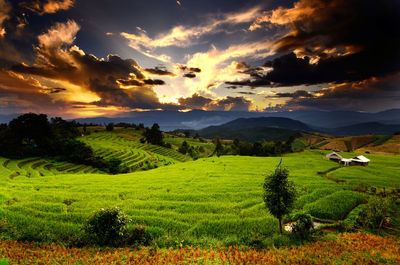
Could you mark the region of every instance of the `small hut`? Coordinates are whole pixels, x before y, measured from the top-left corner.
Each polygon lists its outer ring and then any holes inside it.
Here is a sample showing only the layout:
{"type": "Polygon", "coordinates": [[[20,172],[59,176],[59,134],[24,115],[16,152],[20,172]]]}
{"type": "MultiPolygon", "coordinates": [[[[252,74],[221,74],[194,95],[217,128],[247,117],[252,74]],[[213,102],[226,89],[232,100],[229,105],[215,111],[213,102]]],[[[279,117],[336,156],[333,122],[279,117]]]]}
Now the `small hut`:
{"type": "Polygon", "coordinates": [[[326,155],[326,157],[333,161],[337,162],[342,165],[345,166],[354,166],[359,165],[364,166],[368,166],[368,165],[370,161],[369,159],[362,155],[353,158],[347,159],[349,158],[344,158],[340,155],[335,152],[329,153],[331,154],[326,155]]]}
{"type": "Polygon", "coordinates": [[[351,165],[352,161],[352,159],[350,159],[342,158],[339,163],[343,165],[343,166],[347,166],[351,165]]]}
{"type": "Polygon", "coordinates": [[[333,152],[325,156],[331,160],[338,162],[342,160],[344,158],[335,152],[333,152]]]}
{"type": "Polygon", "coordinates": [[[350,160],[352,160],[351,163],[353,165],[357,165],[368,166],[368,164],[370,161],[370,160],[362,155],[355,157],[350,160]]]}

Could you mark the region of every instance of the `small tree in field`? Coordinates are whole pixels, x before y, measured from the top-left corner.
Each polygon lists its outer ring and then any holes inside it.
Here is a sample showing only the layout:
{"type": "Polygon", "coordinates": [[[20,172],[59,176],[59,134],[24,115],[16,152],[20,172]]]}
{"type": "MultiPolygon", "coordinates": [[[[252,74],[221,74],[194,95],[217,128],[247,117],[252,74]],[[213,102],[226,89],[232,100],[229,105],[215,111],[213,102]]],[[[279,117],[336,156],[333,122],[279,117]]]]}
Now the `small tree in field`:
{"type": "Polygon", "coordinates": [[[289,172],[286,168],[282,168],[279,166],[274,173],[267,175],[264,182],[263,187],[264,191],[263,198],[266,206],[272,214],[279,220],[280,233],[282,233],[282,217],[290,212],[294,203],[296,195],[296,191],[293,182],[288,180],[289,172]]]}

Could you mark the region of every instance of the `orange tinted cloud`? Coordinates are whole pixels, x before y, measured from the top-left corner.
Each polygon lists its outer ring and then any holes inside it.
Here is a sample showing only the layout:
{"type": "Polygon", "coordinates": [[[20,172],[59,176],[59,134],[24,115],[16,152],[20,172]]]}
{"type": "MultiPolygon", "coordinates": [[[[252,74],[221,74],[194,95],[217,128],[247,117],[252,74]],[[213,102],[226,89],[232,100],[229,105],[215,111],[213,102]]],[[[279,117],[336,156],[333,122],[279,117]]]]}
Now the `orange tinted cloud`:
{"type": "Polygon", "coordinates": [[[4,0],[0,0],[0,38],[4,37],[4,36],[6,33],[6,29],[2,26],[4,21],[9,18],[9,12],[11,11],[11,7],[9,3],[4,0]]]}
{"type": "Polygon", "coordinates": [[[46,2],[37,0],[35,1],[27,1],[19,3],[20,6],[38,14],[41,15],[48,13],[50,14],[55,13],[61,10],[67,10],[71,8],[74,4],[74,0],[47,0],[46,2]]]}
{"type": "Polygon", "coordinates": [[[58,91],[49,97],[57,100],[62,98],[73,105],[80,104],[98,106],[103,110],[114,110],[123,108],[130,109],[157,109],[162,107],[176,108],[176,106],[161,104],[153,89],[154,85],[164,85],[163,80],[149,78],[148,72],[167,74],[168,70],[160,68],[143,70],[134,59],[123,59],[116,55],[110,55],[105,59],[100,59],[91,54],[87,54],[76,46],[72,45],[79,27],[75,21],[69,21],[65,23],[57,23],[45,33],[38,36],[39,46],[35,48],[37,59],[34,65],[21,64],[11,67],[13,71],[29,76],[35,76],[56,88],[60,86],[63,90],[52,89],[47,91],[58,91]]]}

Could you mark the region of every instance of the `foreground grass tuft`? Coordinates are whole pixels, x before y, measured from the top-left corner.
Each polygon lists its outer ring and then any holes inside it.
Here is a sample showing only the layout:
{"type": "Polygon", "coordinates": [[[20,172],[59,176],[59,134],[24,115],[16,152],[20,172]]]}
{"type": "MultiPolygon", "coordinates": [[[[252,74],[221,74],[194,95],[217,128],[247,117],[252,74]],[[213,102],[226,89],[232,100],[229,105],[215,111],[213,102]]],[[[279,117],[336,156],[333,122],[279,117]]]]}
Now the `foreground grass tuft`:
{"type": "Polygon", "coordinates": [[[400,264],[400,240],[385,238],[363,233],[346,233],[326,240],[300,246],[276,248],[261,251],[236,247],[221,248],[217,247],[208,248],[188,247],[172,249],[143,248],[139,250],[134,250],[129,248],[100,250],[95,248],[67,248],[57,245],[41,245],[8,241],[0,241],[0,255],[8,258],[11,264],[400,264]]]}

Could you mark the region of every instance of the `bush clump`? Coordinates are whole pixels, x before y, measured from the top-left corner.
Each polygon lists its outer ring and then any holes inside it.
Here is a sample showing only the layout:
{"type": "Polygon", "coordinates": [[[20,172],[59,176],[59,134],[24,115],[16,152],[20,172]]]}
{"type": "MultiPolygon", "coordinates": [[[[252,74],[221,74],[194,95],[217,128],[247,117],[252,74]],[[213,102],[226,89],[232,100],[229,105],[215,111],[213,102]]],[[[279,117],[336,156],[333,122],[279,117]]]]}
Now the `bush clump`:
{"type": "Polygon", "coordinates": [[[130,219],[117,207],[106,209],[102,208],[92,213],[87,220],[84,226],[84,230],[87,234],[93,243],[97,244],[101,246],[112,245],[112,246],[119,245],[122,243],[127,231],[127,226],[130,222],[130,219]]]}
{"type": "Polygon", "coordinates": [[[365,207],[364,211],[360,213],[361,220],[362,226],[372,229],[381,229],[385,225],[391,222],[390,221],[391,216],[394,214],[395,209],[394,204],[394,200],[391,198],[380,198],[372,197],[368,202],[365,207]]]}
{"type": "Polygon", "coordinates": [[[308,239],[314,226],[312,218],[309,214],[303,213],[295,213],[292,219],[295,222],[292,226],[292,233],[302,239],[308,239]]]}

